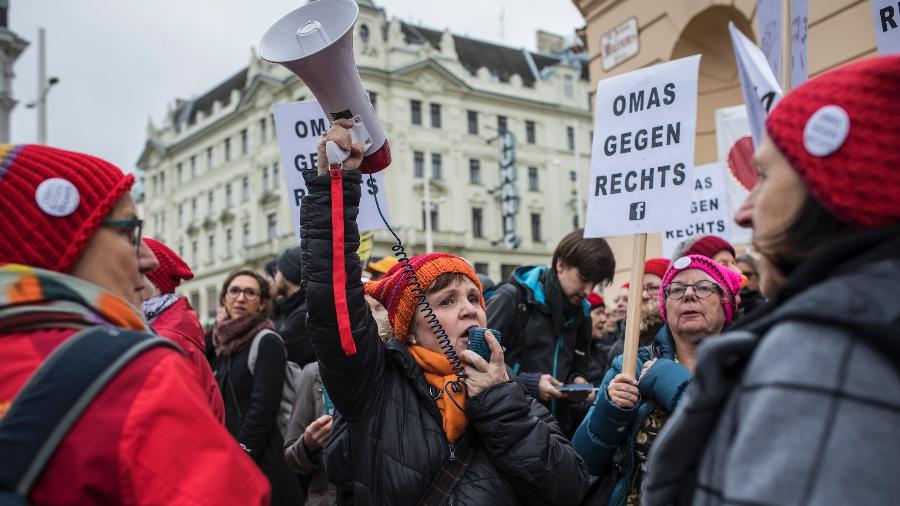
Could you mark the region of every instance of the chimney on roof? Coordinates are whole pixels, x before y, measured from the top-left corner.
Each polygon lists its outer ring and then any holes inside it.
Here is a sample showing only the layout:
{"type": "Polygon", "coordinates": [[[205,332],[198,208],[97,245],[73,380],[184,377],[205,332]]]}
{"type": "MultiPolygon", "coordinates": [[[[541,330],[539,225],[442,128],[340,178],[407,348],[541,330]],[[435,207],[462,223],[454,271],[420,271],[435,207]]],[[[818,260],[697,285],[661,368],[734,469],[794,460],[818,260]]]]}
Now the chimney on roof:
{"type": "Polygon", "coordinates": [[[553,54],[561,52],[565,49],[565,38],[559,35],[541,30],[536,31],[536,44],[538,52],[549,54],[553,54]]]}

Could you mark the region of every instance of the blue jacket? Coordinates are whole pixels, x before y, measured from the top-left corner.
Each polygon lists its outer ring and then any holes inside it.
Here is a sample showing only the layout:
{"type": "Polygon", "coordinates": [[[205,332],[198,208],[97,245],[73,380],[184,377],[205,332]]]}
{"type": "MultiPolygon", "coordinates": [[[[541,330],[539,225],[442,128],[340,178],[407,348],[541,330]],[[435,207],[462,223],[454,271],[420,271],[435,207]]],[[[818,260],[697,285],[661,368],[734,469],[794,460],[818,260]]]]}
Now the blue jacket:
{"type": "Polygon", "coordinates": [[[634,444],[636,433],[650,413],[659,405],[670,413],[674,410],[691,380],[691,374],[687,368],[675,362],[675,345],[668,326],[664,325],[657,334],[652,346],[639,348],[636,372],[640,373],[644,363],[653,358],[658,359],[639,383],[640,397],[637,405],[627,410],[619,408],[608,397],[607,388],[612,379],[622,371],[622,354],[616,357],[604,378],[596,399],[572,439],[573,446],[586,462],[590,475],[601,476],[612,471],[615,466],[619,471],[619,477],[612,494],[610,505],[625,504],[629,484],[635,469],[635,457],[634,444]]]}

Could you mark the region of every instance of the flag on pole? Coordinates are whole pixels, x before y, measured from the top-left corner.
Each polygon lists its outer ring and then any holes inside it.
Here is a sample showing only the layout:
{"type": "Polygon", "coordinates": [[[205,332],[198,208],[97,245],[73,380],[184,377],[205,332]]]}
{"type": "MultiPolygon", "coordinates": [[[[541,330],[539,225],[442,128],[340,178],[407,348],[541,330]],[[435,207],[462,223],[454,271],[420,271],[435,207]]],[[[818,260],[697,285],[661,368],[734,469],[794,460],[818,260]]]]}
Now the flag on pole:
{"type": "Polygon", "coordinates": [[[737,29],[733,23],[729,22],[729,29],[731,37],[740,79],[754,146],[758,146],[761,140],[766,116],[782,95],[782,90],[763,53],[753,42],[737,29]]]}

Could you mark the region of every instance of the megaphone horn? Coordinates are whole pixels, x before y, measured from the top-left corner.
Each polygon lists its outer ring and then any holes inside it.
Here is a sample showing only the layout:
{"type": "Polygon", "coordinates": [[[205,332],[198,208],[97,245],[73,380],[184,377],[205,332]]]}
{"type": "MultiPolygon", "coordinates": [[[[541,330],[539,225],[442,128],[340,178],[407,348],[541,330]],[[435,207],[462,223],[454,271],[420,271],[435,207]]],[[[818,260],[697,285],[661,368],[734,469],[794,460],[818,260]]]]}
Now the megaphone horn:
{"type": "MultiPolygon", "coordinates": [[[[282,65],[300,78],[310,90],[325,112],[334,120],[345,118],[354,120],[354,127],[349,130],[354,141],[363,145],[364,156],[360,170],[365,173],[374,173],[385,169],[391,162],[390,148],[384,132],[377,119],[367,93],[362,84],[353,56],[352,36],[359,9],[355,0],[320,0],[306,4],[283,17],[267,30],[259,44],[260,58],[282,65]]],[[[350,155],[344,152],[342,160],[350,155]]]]}

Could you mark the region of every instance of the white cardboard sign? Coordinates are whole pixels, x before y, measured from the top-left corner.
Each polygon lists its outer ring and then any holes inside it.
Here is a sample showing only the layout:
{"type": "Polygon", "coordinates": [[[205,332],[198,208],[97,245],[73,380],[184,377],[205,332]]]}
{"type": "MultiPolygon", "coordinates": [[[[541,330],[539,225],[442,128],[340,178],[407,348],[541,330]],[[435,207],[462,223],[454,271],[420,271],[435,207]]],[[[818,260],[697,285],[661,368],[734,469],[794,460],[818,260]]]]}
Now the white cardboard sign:
{"type": "MultiPolygon", "coordinates": [[[[273,105],[276,133],[280,148],[288,200],[294,225],[295,237],[300,243],[300,209],[307,190],[301,171],[317,168],[317,143],[330,126],[330,122],[317,101],[303,101],[273,105]]],[[[375,193],[386,219],[389,219],[383,172],[374,175],[371,183],[368,175],[363,175],[363,188],[358,223],[360,232],[384,228],[384,224],[378,213],[375,202],[375,193]]]]}
{"type": "Polygon", "coordinates": [[[697,101],[697,85],[700,54],[645,68],[599,81],[597,86],[589,197],[585,237],[605,237],[664,231],[671,224],[671,217],[689,209],[695,141],[697,101]]]}
{"type": "Polygon", "coordinates": [[[716,235],[730,242],[733,222],[729,204],[728,191],[723,164],[718,162],[695,167],[689,212],[680,216],[674,217],[674,224],[662,233],[663,245],[663,256],[670,258],[675,249],[682,241],[704,235],[716,235]]]}
{"type": "Polygon", "coordinates": [[[871,0],[878,51],[881,55],[900,53],[900,4],[895,0],[871,0]]]}

